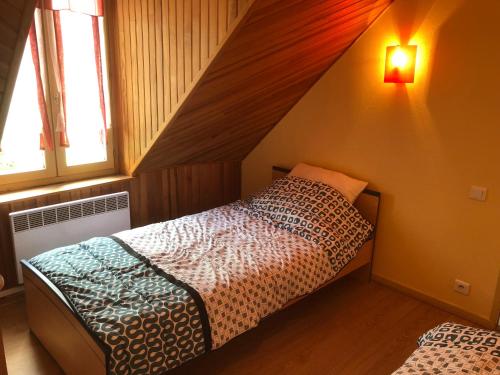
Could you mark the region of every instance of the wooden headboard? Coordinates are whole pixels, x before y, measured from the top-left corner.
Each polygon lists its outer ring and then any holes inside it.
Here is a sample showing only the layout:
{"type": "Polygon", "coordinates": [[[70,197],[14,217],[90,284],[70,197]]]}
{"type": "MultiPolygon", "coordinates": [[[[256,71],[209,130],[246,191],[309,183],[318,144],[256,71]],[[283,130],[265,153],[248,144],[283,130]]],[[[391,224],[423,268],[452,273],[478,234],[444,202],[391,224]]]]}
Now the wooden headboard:
{"type": "MultiPolygon", "coordinates": [[[[355,202],[354,205],[366,219],[376,226],[377,224],[380,199],[381,193],[370,189],[365,189],[360,195],[355,202]]],[[[290,169],[280,167],[276,166],[272,166],[272,177],[273,181],[278,178],[286,176],[290,171],[290,169]]]]}

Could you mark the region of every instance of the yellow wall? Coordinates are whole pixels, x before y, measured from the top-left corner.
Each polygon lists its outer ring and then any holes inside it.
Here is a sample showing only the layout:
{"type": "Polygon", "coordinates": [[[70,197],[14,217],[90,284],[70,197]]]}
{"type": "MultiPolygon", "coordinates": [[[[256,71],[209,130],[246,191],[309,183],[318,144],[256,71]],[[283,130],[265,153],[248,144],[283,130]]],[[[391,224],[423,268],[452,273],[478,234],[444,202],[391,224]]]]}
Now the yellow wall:
{"type": "Polygon", "coordinates": [[[269,183],[272,165],[290,166],[303,161],[346,172],[366,180],[383,194],[374,270],[374,274],[460,308],[483,319],[491,319],[500,264],[500,0],[396,0],[356,43],[322,78],[246,159],[243,165],[243,195],[247,194],[269,183]],[[386,46],[399,41],[419,44],[415,83],[404,86],[383,83],[383,68],[386,46]],[[486,203],[467,199],[470,185],[488,186],[488,197],[486,203]],[[452,291],[455,277],[471,283],[471,294],[465,297],[452,291]]]}

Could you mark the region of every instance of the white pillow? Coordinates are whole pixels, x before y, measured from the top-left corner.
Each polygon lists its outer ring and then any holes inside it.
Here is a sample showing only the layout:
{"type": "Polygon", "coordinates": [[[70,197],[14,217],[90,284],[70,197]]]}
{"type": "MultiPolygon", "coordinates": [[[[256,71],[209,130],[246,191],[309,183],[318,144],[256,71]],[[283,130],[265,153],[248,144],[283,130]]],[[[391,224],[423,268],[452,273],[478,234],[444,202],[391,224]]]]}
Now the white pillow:
{"type": "Polygon", "coordinates": [[[300,163],[292,169],[289,175],[303,178],[324,183],[334,188],[344,195],[349,202],[353,203],[359,195],[366,187],[368,184],[367,182],[355,179],[339,172],[313,166],[304,163],[300,163]]]}

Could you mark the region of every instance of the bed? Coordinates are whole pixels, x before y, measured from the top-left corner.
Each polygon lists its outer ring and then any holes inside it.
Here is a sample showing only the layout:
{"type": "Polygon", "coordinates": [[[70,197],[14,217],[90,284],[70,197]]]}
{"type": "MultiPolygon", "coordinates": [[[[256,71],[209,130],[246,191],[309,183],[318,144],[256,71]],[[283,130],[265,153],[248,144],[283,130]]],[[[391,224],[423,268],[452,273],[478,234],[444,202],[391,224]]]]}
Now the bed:
{"type": "Polygon", "coordinates": [[[465,325],[450,322],[446,322],[428,331],[417,340],[419,348],[415,350],[405,363],[392,375],[427,374],[473,374],[500,375],[500,333],[484,329],[470,327],[465,325]]]}
{"type": "Polygon", "coordinates": [[[201,213],[116,234],[110,237],[94,239],[45,253],[28,261],[22,261],[28,321],[31,330],[67,374],[105,374],[162,373],[217,348],[255,326],[264,318],[295,303],[309,294],[357,270],[370,274],[373,255],[380,193],[365,189],[353,206],[336,190],[322,183],[296,177],[283,177],[290,171],[273,166],[273,183],[262,192],[248,199],[201,213]],[[325,227],[336,228],[332,235],[325,227]]]}

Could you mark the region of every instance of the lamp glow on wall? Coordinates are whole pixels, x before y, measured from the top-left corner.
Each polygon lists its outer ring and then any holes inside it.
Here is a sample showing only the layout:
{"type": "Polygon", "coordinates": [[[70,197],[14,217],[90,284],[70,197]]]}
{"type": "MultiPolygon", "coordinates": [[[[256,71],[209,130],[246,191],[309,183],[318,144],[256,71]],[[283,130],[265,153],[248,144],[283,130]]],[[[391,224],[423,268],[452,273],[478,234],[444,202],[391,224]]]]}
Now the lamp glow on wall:
{"type": "Polygon", "coordinates": [[[395,46],[388,46],[386,50],[385,73],[384,78],[384,82],[389,83],[413,83],[414,81],[416,60],[417,46],[415,45],[406,45],[404,46],[399,45],[395,46]]]}

